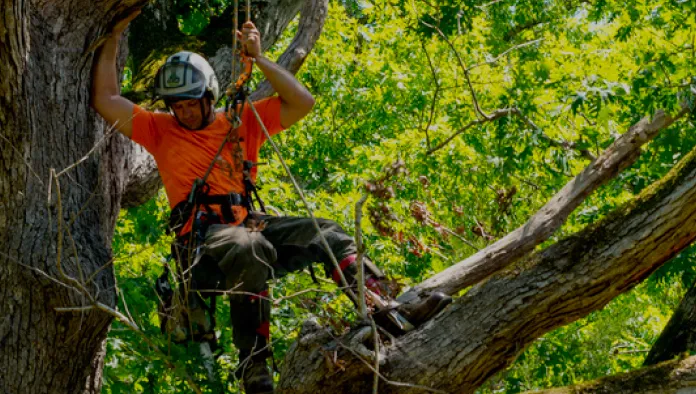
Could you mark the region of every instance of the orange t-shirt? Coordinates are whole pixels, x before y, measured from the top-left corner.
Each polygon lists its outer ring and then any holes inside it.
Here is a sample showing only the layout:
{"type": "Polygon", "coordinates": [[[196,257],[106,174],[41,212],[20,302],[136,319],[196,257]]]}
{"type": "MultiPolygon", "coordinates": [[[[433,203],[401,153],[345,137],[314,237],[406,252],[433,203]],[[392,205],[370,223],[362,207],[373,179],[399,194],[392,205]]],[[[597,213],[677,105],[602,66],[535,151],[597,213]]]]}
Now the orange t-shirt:
{"type": "MultiPolygon", "coordinates": [[[[201,130],[189,130],[181,126],[172,114],[149,112],[136,105],[133,110],[132,131],[132,140],[141,145],[152,154],[156,162],[171,208],[188,197],[195,179],[203,177],[221,144],[230,129],[230,125],[224,113],[216,113],[214,122],[201,130]]],[[[245,106],[240,118],[243,124],[238,128],[239,146],[232,137],[227,143],[206,181],[210,187],[209,195],[245,192],[242,170],[243,160],[257,162],[259,150],[266,138],[251,109],[245,106]],[[234,154],[241,147],[241,155],[234,154]]],[[[280,120],[280,110],[281,102],[278,97],[272,97],[253,103],[271,136],[283,130],[280,120]]],[[[233,207],[233,212],[237,220],[236,225],[248,215],[245,208],[233,207]]],[[[179,231],[182,235],[190,230],[191,220],[179,231]]],[[[252,179],[256,178],[257,167],[251,171],[252,179]]],[[[218,205],[211,207],[220,214],[218,205]]]]}

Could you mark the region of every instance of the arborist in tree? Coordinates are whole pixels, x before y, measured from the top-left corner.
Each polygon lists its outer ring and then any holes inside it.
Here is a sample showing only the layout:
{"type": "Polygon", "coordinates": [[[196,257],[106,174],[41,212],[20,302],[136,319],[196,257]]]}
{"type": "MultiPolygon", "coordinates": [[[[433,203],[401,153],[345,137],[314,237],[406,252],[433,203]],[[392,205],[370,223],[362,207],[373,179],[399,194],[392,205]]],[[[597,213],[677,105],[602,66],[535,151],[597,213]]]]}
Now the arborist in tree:
{"type": "MultiPolygon", "coordinates": [[[[255,102],[253,109],[237,96],[245,92],[239,88],[226,112],[215,112],[215,105],[221,96],[218,81],[212,68],[202,56],[189,52],[178,52],[168,58],[155,77],[155,94],[167,105],[168,113],[149,112],[120,96],[116,60],[120,36],[137,13],[116,24],[98,56],[93,75],[91,105],[104,119],[120,132],[146,148],[154,157],[172,209],[169,227],[177,234],[172,250],[185,281],[181,290],[204,290],[229,293],[233,340],[240,353],[241,375],[246,393],[273,393],[273,380],[268,368],[270,306],[267,281],[289,272],[301,270],[316,262],[322,263],[327,274],[340,284],[340,276],[328,253],[333,253],[346,280],[353,287],[352,300],[356,302],[356,247],[353,239],[335,222],[318,218],[321,230],[330,247],[330,252],[324,248],[311,219],[298,217],[276,217],[254,210],[256,166],[259,150],[266,138],[253,113],[258,113],[269,133],[273,135],[291,126],[308,114],[314,105],[314,97],[291,74],[261,54],[261,36],[252,22],[247,21],[237,35],[243,54],[254,61],[278,95],[255,102]]],[[[431,318],[452,300],[439,292],[417,305],[397,305],[383,282],[384,274],[366,258],[366,287],[378,323],[397,331],[407,331],[431,318]]],[[[194,291],[184,297],[189,310],[186,323],[165,322],[166,330],[175,337],[183,332],[185,339],[205,340],[215,335],[211,326],[198,316],[206,302],[194,291]]]]}

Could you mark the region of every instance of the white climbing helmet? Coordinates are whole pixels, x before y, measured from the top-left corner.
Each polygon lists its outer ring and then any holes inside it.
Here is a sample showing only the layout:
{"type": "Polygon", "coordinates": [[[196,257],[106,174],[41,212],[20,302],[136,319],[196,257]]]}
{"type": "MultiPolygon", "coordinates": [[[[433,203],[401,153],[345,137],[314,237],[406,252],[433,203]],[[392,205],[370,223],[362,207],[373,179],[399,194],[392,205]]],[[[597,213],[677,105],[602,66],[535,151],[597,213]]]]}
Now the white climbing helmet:
{"type": "Polygon", "coordinates": [[[159,69],[155,78],[155,96],[159,99],[177,98],[184,99],[201,99],[208,91],[211,96],[212,103],[215,104],[219,98],[220,94],[218,81],[213,69],[207,61],[201,56],[195,53],[185,51],[181,51],[168,58],[163,66],[159,69]]]}

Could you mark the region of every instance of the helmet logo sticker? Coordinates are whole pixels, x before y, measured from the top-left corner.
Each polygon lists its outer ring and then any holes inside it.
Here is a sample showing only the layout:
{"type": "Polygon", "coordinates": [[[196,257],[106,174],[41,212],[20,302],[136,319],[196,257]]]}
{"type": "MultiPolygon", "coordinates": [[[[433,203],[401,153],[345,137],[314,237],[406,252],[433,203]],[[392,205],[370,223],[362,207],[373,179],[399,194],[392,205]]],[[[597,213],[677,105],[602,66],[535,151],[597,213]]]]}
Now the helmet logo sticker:
{"type": "Polygon", "coordinates": [[[169,68],[169,75],[167,79],[166,80],[166,85],[169,87],[175,86],[174,87],[180,86],[182,77],[178,75],[178,71],[184,71],[180,69],[182,68],[176,67],[173,67],[169,68]]]}

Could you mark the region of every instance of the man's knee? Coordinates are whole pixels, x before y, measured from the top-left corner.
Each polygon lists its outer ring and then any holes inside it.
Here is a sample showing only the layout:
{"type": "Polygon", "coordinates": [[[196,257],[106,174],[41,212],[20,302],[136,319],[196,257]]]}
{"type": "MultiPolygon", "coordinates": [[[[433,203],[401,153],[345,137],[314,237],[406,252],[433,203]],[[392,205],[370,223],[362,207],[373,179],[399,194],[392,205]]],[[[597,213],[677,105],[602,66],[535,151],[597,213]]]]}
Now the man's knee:
{"type": "Polygon", "coordinates": [[[242,291],[259,291],[265,287],[265,282],[271,276],[271,268],[277,258],[276,251],[270,242],[258,232],[250,232],[242,228],[233,228],[233,230],[224,229],[216,232],[209,238],[206,253],[215,258],[220,269],[225,276],[225,283],[227,288],[235,288],[242,291]]]}
{"type": "Polygon", "coordinates": [[[336,221],[329,219],[318,218],[317,220],[322,231],[334,232],[345,233],[343,229],[336,221]]]}

